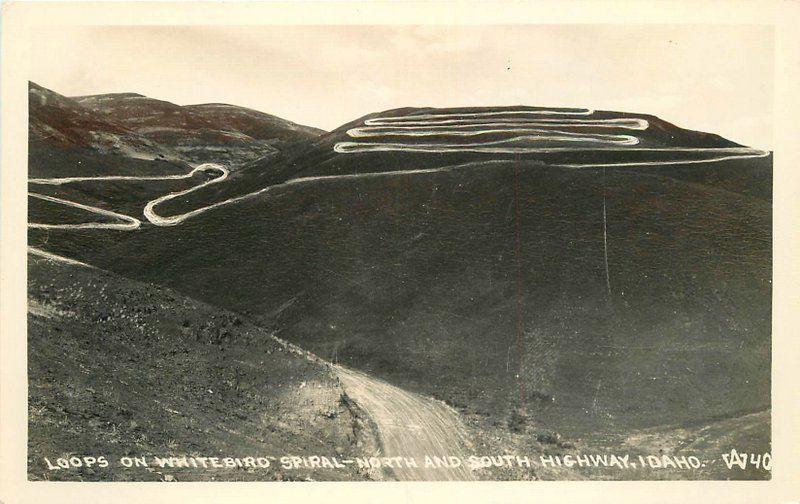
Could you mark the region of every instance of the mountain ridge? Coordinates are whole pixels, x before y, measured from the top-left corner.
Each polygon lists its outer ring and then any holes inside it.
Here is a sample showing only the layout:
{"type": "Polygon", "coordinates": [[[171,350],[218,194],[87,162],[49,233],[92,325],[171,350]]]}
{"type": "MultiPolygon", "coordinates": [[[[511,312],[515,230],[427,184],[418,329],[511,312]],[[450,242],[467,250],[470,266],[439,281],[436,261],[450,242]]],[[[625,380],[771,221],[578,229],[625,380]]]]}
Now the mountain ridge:
{"type": "Polygon", "coordinates": [[[234,166],[279,152],[288,144],[314,139],[321,134],[321,130],[300,125],[273,115],[234,105],[202,104],[181,106],[165,100],[156,99],[134,93],[112,93],[75,97],[79,103],[94,111],[113,118],[147,138],[169,146],[194,163],[212,162],[223,163],[234,166]]]}

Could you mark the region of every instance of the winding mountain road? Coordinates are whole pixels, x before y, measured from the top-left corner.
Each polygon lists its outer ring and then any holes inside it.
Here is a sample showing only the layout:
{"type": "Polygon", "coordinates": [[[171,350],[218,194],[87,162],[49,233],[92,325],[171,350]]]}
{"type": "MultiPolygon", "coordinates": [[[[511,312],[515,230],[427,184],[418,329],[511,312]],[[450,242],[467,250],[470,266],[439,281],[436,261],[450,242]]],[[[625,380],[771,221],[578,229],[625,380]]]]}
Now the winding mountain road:
{"type": "MultiPolygon", "coordinates": [[[[582,133],[551,128],[609,128],[639,131],[649,129],[649,121],[639,118],[589,118],[596,111],[589,109],[527,109],[464,113],[446,113],[377,117],[365,120],[363,126],[349,129],[346,133],[353,138],[449,136],[456,137],[472,137],[484,135],[514,134],[506,139],[465,143],[441,143],[371,142],[359,141],[334,143],[333,150],[341,154],[396,151],[433,153],[462,152],[509,154],[568,152],[586,150],[691,153],[704,154],[700,157],[654,161],[554,164],[560,167],[573,168],[629,166],[652,166],[709,163],[733,159],[767,157],[770,152],[744,147],[698,148],[628,148],[640,144],[640,138],[627,134],[582,133]],[[533,147],[516,143],[541,141],[583,143],[591,145],[533,147]]],[[[279,187],[331,180],[394,176],[440,172],[469,167],[470,163],[439,168],[306,177],[293,179],[208,205],[175,216],[161,216],[155,208],[162,203],[224,181],[229,177],[229,170],[220,164],[206,163],[196,167],[186,174],[157,176],[119,176],[40,178],[28,179],[31,185],[60,185],[78,182],[99,181],[155,181],[188,179],[199,172],[218,171],[218,176],[185,190],[169,193],[149,201],[142,212],[149,223],[158,226],[175,226],[207,211],[249,199],[279,187]]],[[[139,229],[143,223],[138,218],[60,198],[29,192],[29,196],[77,208],[117,220],[117,222],[89,222],[74,224],[29,223],[29,227],[41,229],[99,229],[128,231],[139,229]]]]}
{"type": "Polygon", "coordinates": [[[60,224],[28,223],[28,228],[41,229],[100,229],[131,230],[138,229],[141,225],[141,221],[133,217],[92,206],[64,199],[32,192],[28,192],[28,196],[38,199],[68,206],[106,217],[116,218],[118,222],[88,222],[73,224],[60,224]]]}
{"type": "MultiPolygon", "coordinates": [[[[162,226],[173,225],[177,224],[196,214],[192,212],[167,218],[161,217],[154,212],[155,205],[174,198],[193,192],[209,185],[221,182],[229,176],[229,170],[222,165],[211,163],[203,163],[185,174],[154,176],[115,176],[46,178],[35,178],[27,180],[29,184],[58,186],[77,182],[114,181],[156,181],[188,179],[201,172],[220,171],[218,176],[185,190],[167,194],[148,202],[144,210],[145,217],[153,224],[162,226]]],[[[65,199],[29,192],[28,196],[81,209],[96,214],[117,219],[123,222],[91,222],[75,224],[55,224],[29,223],[27,227],[41,229],[95,229],[118,230],[134,230],[141,227],[141,221],[134,217],[65,199]]]]}
{"type": "MultiPolygon", "coordinates": [[[[405,136],[412,137],[438,136],[443,137],[458,137],[506,134],[514,135],[501,140],[465,143],[428,143],[388,141],[358,141],[336,142],[334,151],[342,154],[368,152],[412,152],[435,153],[462,152],[509,154],[566,152],[583,150],[628,151],[613,146],[637,146],[641,138],[626,134],[579,133],[556,128],[608,128],[643,131],[650,127],[649,120],[638,118],[586,118],[596,112],[591,109],[550,109],[530,110],[526,109],[464,113],[447,113],[376,117],[365,120],[363,126],[352,128],[347,131],[348,136],[355,139],[405,136]],[[514,145],[523,142],[578,142],[591,145],[553,147],[535,147],[528,145],[514,145]],[[558,118],[541,117],[557,115],[558,118]]],[[[645,166],[706,163],[738,158],[767,157],[769,152],[744,147],[698,148],[636,148],[636,152],[670,152],[716,154],[706,157],[681,160],[561,164],[555,166],[574,168],[622,166],[645,166]]]]}

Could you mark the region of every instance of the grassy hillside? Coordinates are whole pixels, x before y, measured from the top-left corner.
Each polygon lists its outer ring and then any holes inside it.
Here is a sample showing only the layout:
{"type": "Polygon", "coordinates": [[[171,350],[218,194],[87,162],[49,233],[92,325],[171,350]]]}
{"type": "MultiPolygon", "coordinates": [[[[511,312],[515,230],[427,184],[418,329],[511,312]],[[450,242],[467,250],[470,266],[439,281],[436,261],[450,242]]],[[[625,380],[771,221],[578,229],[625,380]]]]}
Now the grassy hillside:
{"type": "MultiPolygon", "coordinates": [[[[509,161],[525,161],[532,164],[609,163],[686,159],[690,160],[713,156],[713,152],[654,152],[641,149],[678,148],[735,148],[739,145],[713,134],[686,130],[650,115],[602,111],[596,111],[582,119],[601,121],[647,121],[650,126],[644,130],[629,130],[625,128],[561,126],[551,128],[575,134],[623,134],[636,136],[641,141],[638,145],[611,150],[599,149],[596,145],[577,142],[516,142],[515,146],[578,148],[566,151],[525,153],[447,152],[429,153],[394,151],[388,152],[360,152],[343,155],[335,152],[333,147],[340,142],[404,142],[440,145],[456,142],[487,142],[508,137],[508,133],[455,138],[442,135],[410,137],[388,135],[366,138],[352,138],[347,132],[378,118],[412,118],[432,114],[534,111],[532,107],[493,107],[485,108],[451,109],[405,108],[370,114],[348,123],[321,137],[312,144],[294,144],[277,155],[245,163],[226,184],[204,188],[182,199],[168,202],[162,208],[165,213],[181,213],[214,201],[218,201],[248,193],[264,187],[304,177],[431,169],[476,162],[509,161]]],[[[771,174],[749,159],[720,164],[696,164],[660,166],[636,166],[628,169],[638,173],[649,173],[685,181],[706,184],[771,201],[771,174]]],[[[504,121],[518,121],[527,117],[521,114],[501,116],[504,121]]],[[[479,125],[466,129],[482,129],[479,125]]]]}

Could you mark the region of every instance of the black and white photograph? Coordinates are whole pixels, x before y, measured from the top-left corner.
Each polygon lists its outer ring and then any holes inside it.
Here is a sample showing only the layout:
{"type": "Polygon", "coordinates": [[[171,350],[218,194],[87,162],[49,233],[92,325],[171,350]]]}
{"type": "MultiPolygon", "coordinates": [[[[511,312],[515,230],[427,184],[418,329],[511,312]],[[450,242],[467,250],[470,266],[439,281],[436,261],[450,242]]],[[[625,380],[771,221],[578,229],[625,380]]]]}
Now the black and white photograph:
{"type": "Polygon", "coordinates": [[[27,191],[26,272],[26,346],[26,480],[36,482],[374,482],[770,480],[773,476],[773,230],[775,30],[763,24],[273,24],[51,24],[29,40],[27,86],[27,191]]]}

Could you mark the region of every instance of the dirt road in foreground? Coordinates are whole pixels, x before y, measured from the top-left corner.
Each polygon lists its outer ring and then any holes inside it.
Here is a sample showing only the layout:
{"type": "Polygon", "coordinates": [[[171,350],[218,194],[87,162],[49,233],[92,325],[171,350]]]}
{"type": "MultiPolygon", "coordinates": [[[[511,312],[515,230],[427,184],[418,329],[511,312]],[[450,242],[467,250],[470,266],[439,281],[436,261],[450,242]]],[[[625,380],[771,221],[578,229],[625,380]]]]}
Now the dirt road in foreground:
{"type": "Polygon", "coordinates": [[[356,371],[338,366],[333,366],[345,391],[369,416],[377,427],[382,449],[381,457],[415,457],[419,467],[404,467],[388,469],[395,479],[405,481],[434,480],[475,480],[471,470],[463,465],[456,467],[425,468],[425,456],[436,457],[455,456],[463,459],[466,440],[463,426],[456,413],[442,403],[404,390],[356,371]]]}

